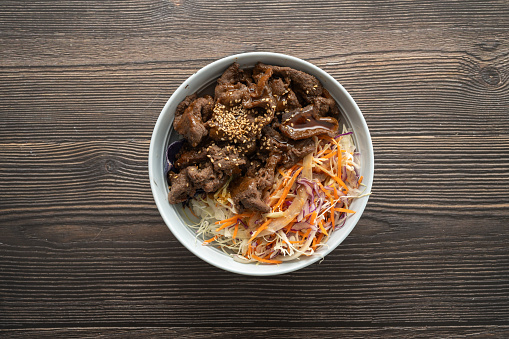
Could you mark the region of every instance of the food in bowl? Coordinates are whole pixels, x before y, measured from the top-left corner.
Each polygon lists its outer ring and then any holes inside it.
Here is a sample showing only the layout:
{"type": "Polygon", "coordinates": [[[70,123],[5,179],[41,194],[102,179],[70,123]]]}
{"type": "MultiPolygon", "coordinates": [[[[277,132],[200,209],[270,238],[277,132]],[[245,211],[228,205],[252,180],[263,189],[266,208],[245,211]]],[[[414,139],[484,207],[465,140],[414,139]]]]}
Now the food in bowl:
{"type": "Polygon", "coordinates": [[[190,226],[195,228],[206,244],[215,244],[237,261],[245,263],[254,262],[277,264],[313,254],[327,243],[331,232],[342,226],[349,214],[356,213],[349,208],[352,200],[364,195],[358,155],[350,132],[339,124],[341,114],[338,105],[316,77],[292,68],[257,63],[253,68],[242,69],[234,62],[217,80],[213,95],[188,95],[176,108],[173,127],[184,138],[168,146],[166,168],[169,184],[168,200],[171,204],[184,203],[200,221],[190,226]]]}

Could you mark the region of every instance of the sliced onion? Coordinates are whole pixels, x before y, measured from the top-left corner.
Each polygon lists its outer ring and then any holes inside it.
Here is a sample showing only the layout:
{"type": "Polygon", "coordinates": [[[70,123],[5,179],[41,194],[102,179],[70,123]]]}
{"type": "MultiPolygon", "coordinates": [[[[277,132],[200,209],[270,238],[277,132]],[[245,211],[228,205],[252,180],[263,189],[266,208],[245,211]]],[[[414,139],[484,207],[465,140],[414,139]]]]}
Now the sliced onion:
{"type": "Polygon", "coordinates": [[[312,225],[307,222],[298,222],[292,226],[292,230],[297,231],[304,229],[309,229],[311,226],[312,225]]]}
{"type": "Polygon", "coordinates": [[[299,187],[297,197],[293,201],[291,206],[284,212],[286,216],[280,217],[282,218],[275,219],[270,223],[267,229],[261,232],[259,236],[264,236],[268,234],[271,234],[288,225],[302,210],[307,200],[308,196],[306,191],[303,187],[299,187]]]}

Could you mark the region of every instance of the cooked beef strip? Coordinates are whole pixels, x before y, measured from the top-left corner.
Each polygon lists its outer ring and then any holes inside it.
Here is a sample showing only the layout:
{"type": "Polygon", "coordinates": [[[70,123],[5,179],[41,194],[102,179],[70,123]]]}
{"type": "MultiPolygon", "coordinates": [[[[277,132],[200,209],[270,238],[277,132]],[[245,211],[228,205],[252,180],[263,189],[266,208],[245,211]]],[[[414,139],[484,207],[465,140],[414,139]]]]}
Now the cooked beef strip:
{"type": "Polygon", "coordinates": [[[190,146],[186,141],[184,145],[176,156],[175,166],[177,169],[181,169],[191,165],[202,163],[202,162],[207,160],[207,151],[205,148],[201,148],[197,149],[190,146]]]}
{"type": "Polygon", "coordinates": [[[272,69],[273,73],[274,74],[282,76],[290,80],[293,86],[295,91],[299,92],[303,97],[307,103],[311,103],[312,97],[321,96],[323,88],[320,82],[313,76],[304,72],[293,69],[289,67],[284,67],[268,65],[261,63],[257,63],[253,70],[253,75],[263,72],[266,72],[267,69],[272,69]]]}
{"type": "Polygon", "coordinates": [[[316,119],[330,115],[328,114],[335,106],[336,108],[336,102],[331,98],[319,97],[315,97],[313,100],[313,104],[316,108],[313,113],[313,117],[316,119]]]}
{"type": "Polygon", "coordinates": [[[314,141],[310,138],[304,139],[293,143],[293,147],[290,148],[288,152],[283,154],[283,159],[282,157],[281,165],[287,168],[291,167],[301,160],[305,156],[314,151],[315,145],[314,141]]]}
{"type": "Polygon", "coordinates": [[[186,201],[190,197],[194,196],[196,192],[196,189],[190,180],[187,174],[189,166],[182,171],[178,173],[169,172],[168,176],[170,181],[170,190],[168,194],[168,200],[170,204],[174,204],[186,201]]]}
{"type": "Polygon", "coordinates": [[[237,63],[235,62],[227,68],[223,73],[219,79],[218,77],[217,83],[218,85],[229,84],[234,84],[244,80],[244,71],[239,67],[241,66],[237,63]]]}
{"type": "Polygon", "coordinates": [[[215,170],[219,172],[224,172],[228,176],[237,175],[241,175],[242,167],[247,163],[247,158],[239,153],[237,148],[229,145],[223,148],[216,145],[213,145],[209,147],[208,153],[215,170]]]}
{"type": "Polygon", "coordinates": [[[292,166],[305,156],[313,151],[315,147],[314,141],[310,138],[296,141],[290,139],[281,134],[274,128],[276,124],[271,124],[273,125],[264,127],[262,140],[266,142],[268,151],[273,150],[277,150],[281,153],[282,157],[280,160],[279,164],[287,168],[292,166]]]}
{"type": "Polygon", "coordinates": [[[271,90],[272,94],[276,96],[283,96],[286,92],[288,88],[288,84],[285,84],[281,78],[273,78],[269,83],[271,90]]]}
{"type": "Polygon", "coordinates": [[[270,207],[261,199],[262,195],[261,191],[258,189],[257,184],[258,180],[256,178],[246,177],[241,177],[236,181],[231,184],[231,194],[236,210],[240,213],[246,209],[249,210],[259,211],[265,213],[270,212],[270,207]]]}
{"type": "Polygon", "coordinates": [[[258,189],[262,191],[266,188],[268,188],[273,185],[275,173],[276,168],[280,161],[281,161],[282,157],[281,153],[274,151],[270,153],[270,154],[266,162],[265,166],[260,169],[257,175],[258,180],[257,185],[258,189]]]}
{"type": "Polygon", "coordinates": [[[204,124],[203,116],[210,117],[214,103],[212,97],[206,95],[205,97],[196,99],[189,104],[181,115],[175,116],[174,123],[174,127],[177,132],[185,137],[190,142],[193,147],[195,147],[201,142],[202,138],[208,135],[208,131],[204,124]]]}
{"type": "Polygon", "coordinates": [[[196,93],[191,95],[186,96],[184,100],[178,104],[178,105],[175,112],[175,118],[182,116],[185,110],[192,102],[198,98],[197,94],[196,93]]]}
{"type": "Polygon", "coordinates": [[[194,186],[202,188],[206,192],[215,192],[224,185],[227,181],[229,177],[222,172],[215,171],[212,163],[206,163],[202,169],[196,166],[191,166],[187,167],[187,174],[194,186]]]}

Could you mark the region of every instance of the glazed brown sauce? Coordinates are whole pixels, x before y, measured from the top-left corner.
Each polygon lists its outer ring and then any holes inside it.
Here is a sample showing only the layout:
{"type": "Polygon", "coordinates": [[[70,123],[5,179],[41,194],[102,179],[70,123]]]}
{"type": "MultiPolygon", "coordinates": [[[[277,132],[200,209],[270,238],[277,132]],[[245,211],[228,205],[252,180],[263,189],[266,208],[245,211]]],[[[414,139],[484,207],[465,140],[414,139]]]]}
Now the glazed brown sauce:
{"type": "Polygon", "coordinates": [[[292,127],[299,130],[304,130],[322,128],[333,130],[337,126],[333,123],[322,119],[318,120],[312,118],[308,118],[302,115],[298,115],[292,119],[286,124],[295,124],[292,127]]]}
{"type": "Polygon", "coordinates": [[[331,130],[335,130],[337,127],[337,123],[331,122],[331,119],[322,118],[318,120],[313,118],[312,114],[313,106],[308,106],[308,109],[304,109],[300,112],[296,114],[285,123],[285,125],[290,126],[295,129],[303,130],[310,129],[323,128],[331,130]]]}

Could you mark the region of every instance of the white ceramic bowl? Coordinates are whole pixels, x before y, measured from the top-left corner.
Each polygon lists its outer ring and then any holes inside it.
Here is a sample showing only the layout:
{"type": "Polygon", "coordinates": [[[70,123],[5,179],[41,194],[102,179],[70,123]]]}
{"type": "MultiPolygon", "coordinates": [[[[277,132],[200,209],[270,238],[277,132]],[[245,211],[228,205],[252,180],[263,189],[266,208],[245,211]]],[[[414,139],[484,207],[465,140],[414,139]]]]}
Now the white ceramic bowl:
{"type": "Polygon", "coordinates": [[[186,96],[201,90],[212,83],[234,62],[238,62],[242,68],[254,66],[259,61],[268,64],[292,67],[313,75],[318,78],[340,106],[343,113],[342,122],[352,129],[357,149],[361,154],[361,174],[364,178],[363,182],[367,187],[367,191],[371,191],[374,168],[374,159],[371,138],[366,123],[360,110],[348,92],[333,78],[327,73],[310,63],[297,58],[282,54],[261,52],[255,52],[229,56],[214,62],[204,67],[187,79],[172,95],[162,110],[155,126],[152,136],[149,153],[149,174],[151,187],[156,204],[163,219],[173,234],[184,246],[201,259],[221,269],[240,274],[259,276],[275,275],[291,272],[307,266],[319,260],[333,250],[345,239],[355,226],[361,216],[368,201],[368,197],[357,199],[350,205],[357,213],[348,218],[342,228],[333,232],[328,242],[328,246],[318,251],[315,255],[308,257],[301,256],[300,260],[285,262],[279,265],[245,264],[237,262],[223,252],[212,246],[203,246],[201,241],[196,238],[195,231],[186,226],[180,205],[170,205],[167,199],[168,189],[164,173],[165,150],[170,141],[176,140],[178,136],[172,127],[176,107],[186,96]]]}

